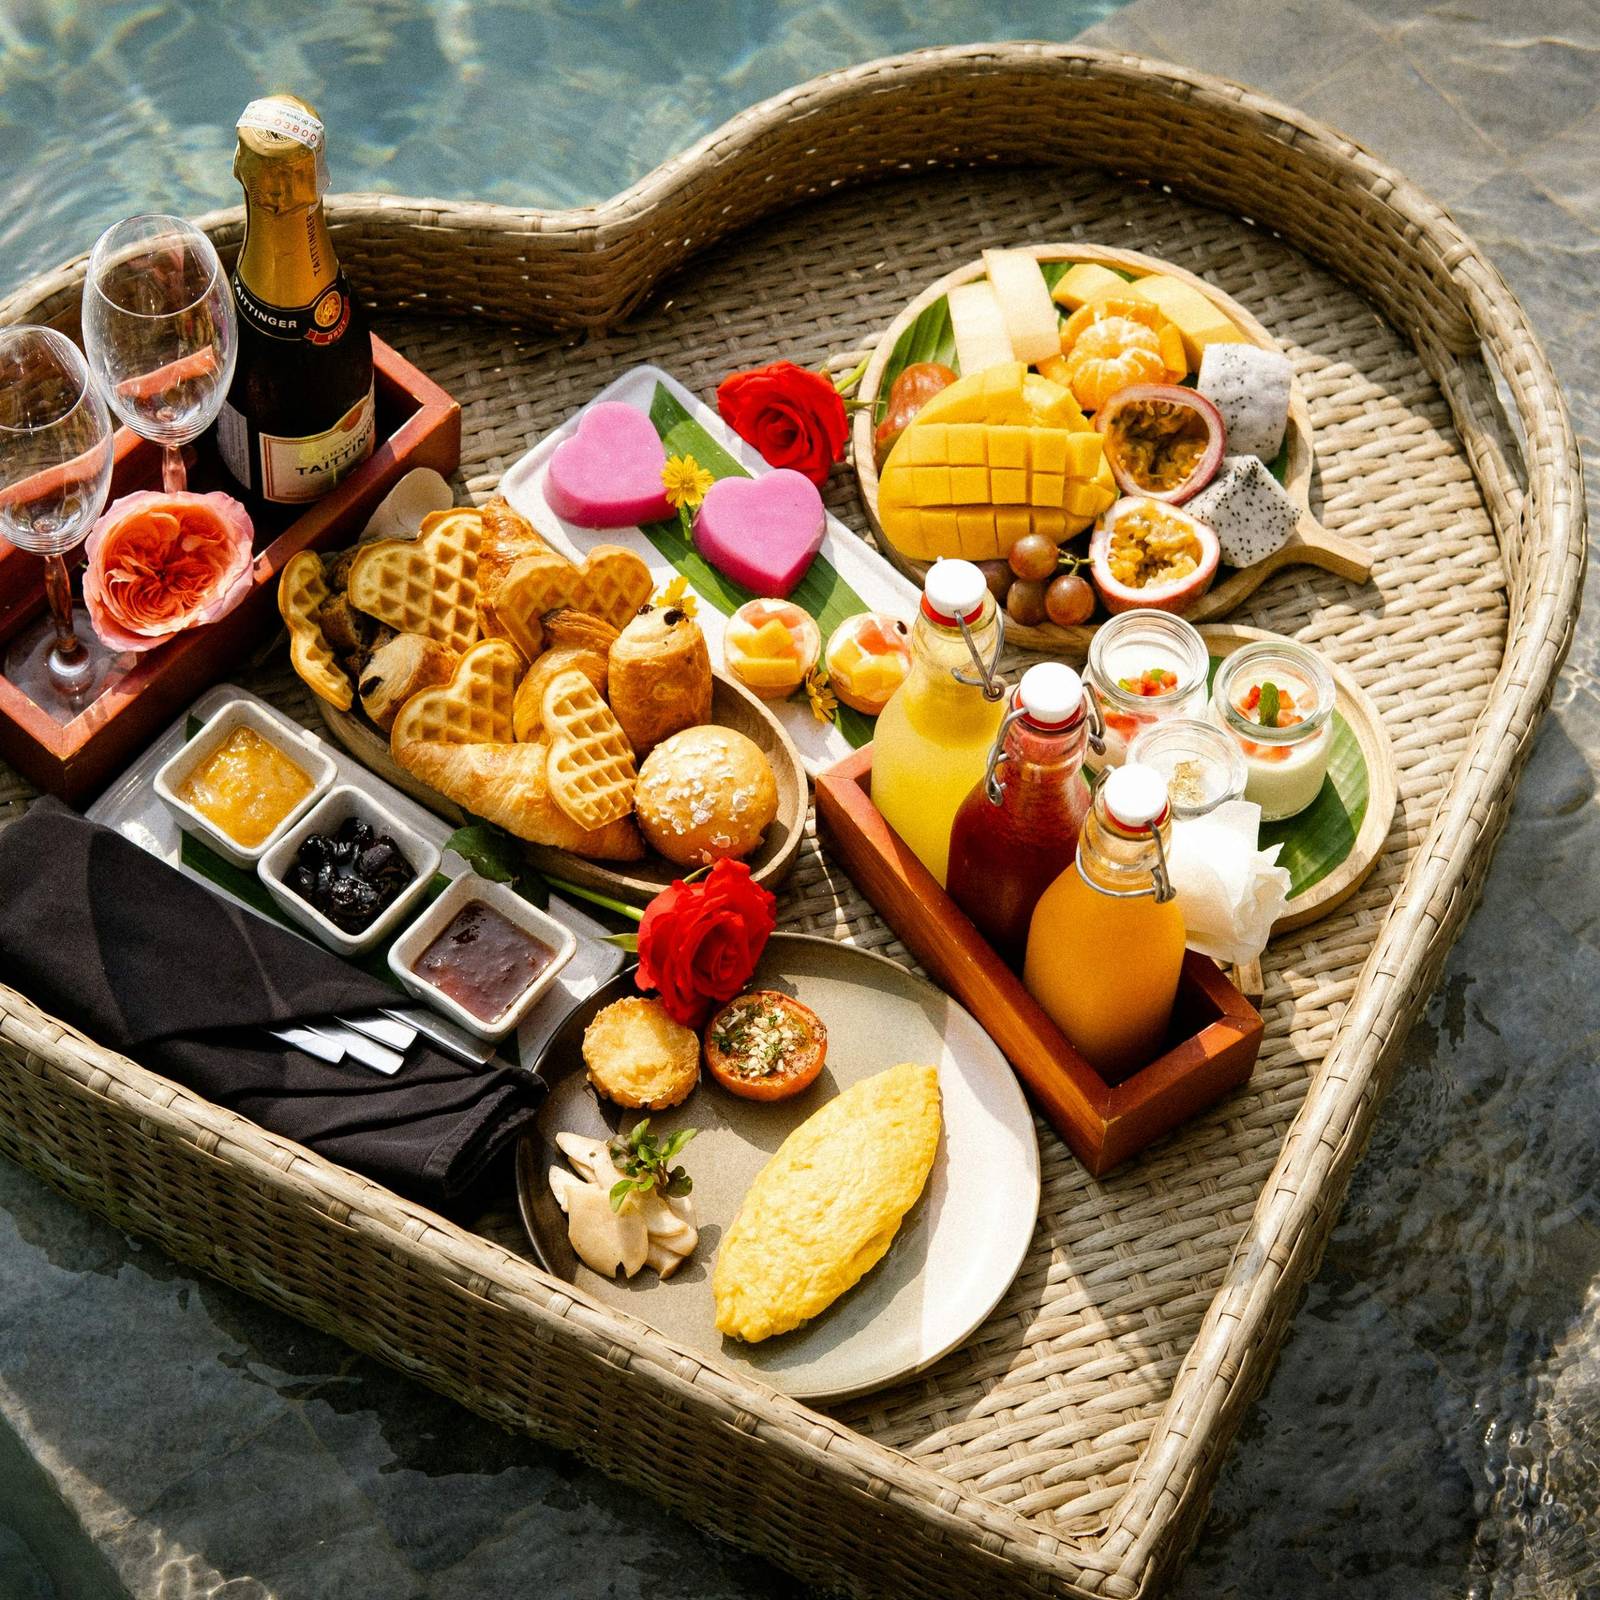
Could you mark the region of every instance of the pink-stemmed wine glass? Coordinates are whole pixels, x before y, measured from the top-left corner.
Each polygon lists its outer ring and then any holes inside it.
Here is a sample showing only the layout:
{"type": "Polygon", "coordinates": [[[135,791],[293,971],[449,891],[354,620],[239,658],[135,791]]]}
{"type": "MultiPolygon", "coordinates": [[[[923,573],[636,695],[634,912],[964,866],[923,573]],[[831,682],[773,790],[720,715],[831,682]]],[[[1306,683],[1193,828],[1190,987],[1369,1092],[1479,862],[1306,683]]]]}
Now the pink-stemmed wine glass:
{"type": "Polygon", "coordinates": [[[97,241],[86,272],[82,316],[85,350],[108,403],[125,424],[142,437],[163,446],[163,488],[171,494],[187,488],[183,449],[215,420],[229,391],[237,354],[237,326],[232,290],[209,237],[187,220],[159,213],[128,218],[108,229],[97,241]]]}
{"type": "Polygon", "coordinates": [[[18,547],[45,557],[48,616],[17,634],[6,651],[5,676],[30,699],[63,724],[78,714],[104,685],[115,656],[94,634],[81,607],[74,607],[65,556],[86,538],[106,501],[113,464],[113,427],[81,352],[65,335],[42,326],[0,327],[0,536],[18,547]]]}

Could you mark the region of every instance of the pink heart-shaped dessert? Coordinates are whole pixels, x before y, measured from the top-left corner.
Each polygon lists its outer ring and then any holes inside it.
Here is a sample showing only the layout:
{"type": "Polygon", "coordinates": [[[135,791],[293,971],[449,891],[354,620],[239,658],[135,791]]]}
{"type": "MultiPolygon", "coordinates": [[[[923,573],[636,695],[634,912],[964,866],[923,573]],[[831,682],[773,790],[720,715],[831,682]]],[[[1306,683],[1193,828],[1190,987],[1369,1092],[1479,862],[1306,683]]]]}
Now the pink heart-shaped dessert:
{"type": "Polygon", "coordinates": [[[701,555],[719,570],[757,595],[772,598],[787,598],[818,553],[825,533],[825,514],[820,494],[811,480],[791,469],[777,469],[757,478],[728,477],[717,481],[707,493],[694,524],[694,541],[701,555]]]}
{"type": "Polygon", "coordinates": [[[576,431],[552,453],[544,484],[545,499],[553,511],[566,521],[586,528],[607,529],[665,520],[674,515],[661,482],[667,454],[648,415],[623,402],[601,402],[582,413],[576,431]]]}

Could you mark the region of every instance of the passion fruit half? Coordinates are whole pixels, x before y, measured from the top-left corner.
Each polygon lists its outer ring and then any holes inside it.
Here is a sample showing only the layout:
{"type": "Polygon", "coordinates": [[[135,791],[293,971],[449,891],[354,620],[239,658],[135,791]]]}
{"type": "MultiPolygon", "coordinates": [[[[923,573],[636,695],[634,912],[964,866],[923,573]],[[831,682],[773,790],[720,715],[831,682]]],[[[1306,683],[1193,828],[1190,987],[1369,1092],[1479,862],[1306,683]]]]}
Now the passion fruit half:
{"type": "Polygon", "coordinates": [[[1095,427],[1103,436],[1106,460],[1122,492],[1178,505],[1197,493],[1213,480],[1223,460],[1226,438],[1224,419],[1215,404],[1194,390],[1171,384],[1134,384],[1115,392],[1095,417],[1095,427]]]}
{"type": "Polygon", "coordinates": [[[1129,496],[1117,501],[1103,516],[1090,542],[1090,572],[1096,589],[1110,614],[1139,609],[1154,609],[1180,614],[1189,609],[1210,587],[1219,562],[1219,542],[1212,528],[1176,506],[1148,496],[1129,496]]]}

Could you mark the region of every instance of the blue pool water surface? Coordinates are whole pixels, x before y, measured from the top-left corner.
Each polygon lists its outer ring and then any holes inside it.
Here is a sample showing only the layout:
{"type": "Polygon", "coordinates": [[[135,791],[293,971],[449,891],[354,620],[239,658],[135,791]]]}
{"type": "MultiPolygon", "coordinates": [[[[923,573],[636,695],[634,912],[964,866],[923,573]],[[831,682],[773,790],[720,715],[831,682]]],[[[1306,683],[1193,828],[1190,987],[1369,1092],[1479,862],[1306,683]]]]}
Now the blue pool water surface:
{"type": "Polygon", "coordinates": [[[192,214],[240,199],[230,173],[234,121],[249,99],[271,88],[290,88],[315,104],[328,124],[333,188],[548,206],[580,205],[608,197],[740,110],[820,72],[918,47],[983,39],[1068,39],[1117,8],[1117,0],[800,0],[339,0],[333,4],[283,0],[5,0],[0,5],[0,167],[8,186],[0,218],[0,283],[7,286],[91,245],[101,229],[125,215],[152,209],[192,214]]]}

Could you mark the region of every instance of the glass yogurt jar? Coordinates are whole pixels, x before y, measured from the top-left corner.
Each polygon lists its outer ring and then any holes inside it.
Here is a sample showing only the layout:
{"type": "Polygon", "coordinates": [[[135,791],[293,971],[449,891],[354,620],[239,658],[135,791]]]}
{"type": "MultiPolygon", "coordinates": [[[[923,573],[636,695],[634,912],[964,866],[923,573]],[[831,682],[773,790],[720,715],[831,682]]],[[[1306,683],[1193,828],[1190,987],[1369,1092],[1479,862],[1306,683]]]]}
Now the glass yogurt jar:
{"type": "Polygon", "coordinates": [[[1165,719],[1141,730],[1130,747],[1130,763],[1155,769],[1166,781],[1174,819],[1188,820],[1204,816],[1227,802],[1244,797],[1247,778],[1245,761],[1237,740],[1210,721],[1202,718],[1182,717],[1165,719]]]}
{"type": "Polygon", "coordinates": [[[1277,821],[1300,813],[1316,799],[1326,775],[1331,745],[1335,687],[1329,668],[1313,650],[1293,642],[1268,640],[1243,646],[1224,660],[1216,676],[1212,699],[1212,718],[1236,740],[1246,765],[1246,798],[1260,805],[1263,821],[1277,821]]]}
{"type": "Polygon", "coordinates": [[[1153,610],[1123,612],[1098,628],[1089,647],[1086,676],[1104,725],[1105,755],[1089,754],[1090,767],[1114,768],[1126,763],[1133,739],[1143,730],[1169,718],[1204,716],[1210,659],[1206,645],[1196,629],[1179,617],[1153,610]]]}

